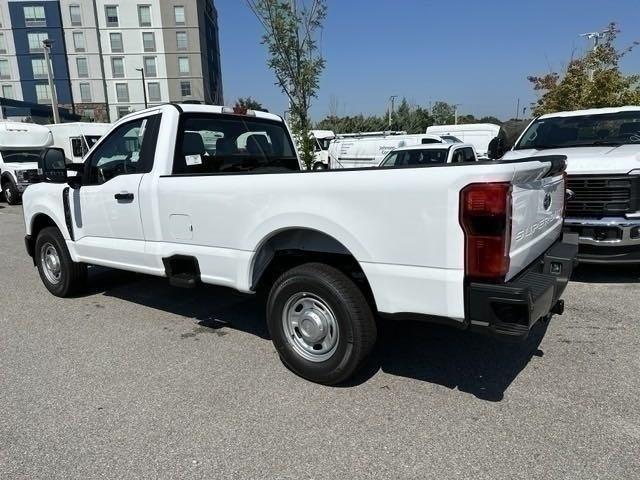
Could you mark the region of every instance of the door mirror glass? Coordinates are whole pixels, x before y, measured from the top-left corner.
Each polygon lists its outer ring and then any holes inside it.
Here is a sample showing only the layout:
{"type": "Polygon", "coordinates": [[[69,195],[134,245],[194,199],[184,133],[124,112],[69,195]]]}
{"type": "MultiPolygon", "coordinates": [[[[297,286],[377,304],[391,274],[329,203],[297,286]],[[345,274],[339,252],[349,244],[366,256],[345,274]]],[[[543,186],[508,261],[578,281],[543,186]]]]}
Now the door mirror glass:
{"type": "Polygon", "coordinates": [[[49,148],[43,151],[38,162],[38,172],[42,181],[52,183],[67,183],[67,170],[65,153],[63,149],[57,148],[49,148]]]}
{"type": "Polygon", "coordinates": [[[503,157],[505,153],[504,140],[499,137],[495,137],[490,141],[488,148],[488,155],[489,159],[494,160],[499,159],[503,157]]]}

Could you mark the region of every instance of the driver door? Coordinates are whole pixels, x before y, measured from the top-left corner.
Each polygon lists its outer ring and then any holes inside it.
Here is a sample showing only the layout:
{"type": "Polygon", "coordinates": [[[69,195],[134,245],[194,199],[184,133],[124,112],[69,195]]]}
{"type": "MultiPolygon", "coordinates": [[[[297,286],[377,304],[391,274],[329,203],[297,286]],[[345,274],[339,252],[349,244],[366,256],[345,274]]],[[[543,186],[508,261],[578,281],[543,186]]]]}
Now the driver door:
{"type": "Polygon", "coordinates": [[[140,213],[139,186],[144,175],[151,171],[155,154],[155,148],[161,115],[153,115],[136,119],[121,125],[99,144],[86,160],[82,188],[71,191],[71,207],[76,244],[78,254],[86,260],[95,259],[94,263],[101,264],[112,262],[140,265],[144,264],[144,232],[140,213]]]}

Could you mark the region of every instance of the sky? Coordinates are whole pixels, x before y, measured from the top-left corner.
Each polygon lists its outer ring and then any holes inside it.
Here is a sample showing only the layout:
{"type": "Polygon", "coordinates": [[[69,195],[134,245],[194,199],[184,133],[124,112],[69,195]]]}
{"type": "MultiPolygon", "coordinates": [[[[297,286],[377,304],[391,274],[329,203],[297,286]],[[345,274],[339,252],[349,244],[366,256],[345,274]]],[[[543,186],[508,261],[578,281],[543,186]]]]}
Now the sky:
{"type": "MultiPolygon", "coordinates": [[[[537,99],[526,76],[561,70],[575,52],[582,52],[591,45],[580,34],[604,29],[610,22],[617,22],[620,29],[619,46],[627,46],[640,38],[640,0],[451,0],[447,1],[415,0],[327,0],[328,12],[320,44],[326,63],[317,97],[313,102],[311,114],[314,121],[324,118],[329,112],[332,99],[337,99],[340,115],[385,113],[391,95],[406,97],[411,103],[428,107],[430,103],[440,100],[460,105],[460,112],[478,116],[493,115],[504,120],[515,116],[519,98],[522,110],[537,99]]],[[[266,64],[268,51],[261,43],[262,27],[248,8],[245,0],[214,0],[218,10],[225,104],[233,104],[238,97],[253,96],[272,112],[281,114],[286,110],[287,100],[275,83],[275,77],[266,64]]],[[[640,73],[640,47],[623,59],[622,68],[626,73],[640,73]]]]}

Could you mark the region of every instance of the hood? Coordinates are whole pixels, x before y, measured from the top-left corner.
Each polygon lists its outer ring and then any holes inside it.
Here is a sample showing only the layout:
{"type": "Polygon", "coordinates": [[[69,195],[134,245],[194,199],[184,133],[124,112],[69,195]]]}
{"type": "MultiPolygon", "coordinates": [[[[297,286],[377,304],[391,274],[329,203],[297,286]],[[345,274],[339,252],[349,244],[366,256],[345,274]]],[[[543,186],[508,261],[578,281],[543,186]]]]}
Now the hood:
{"type": "Polygon", "coordinates": [[[591,147],[565,148],[537,150],[533,149],[521,150],[512,150],[506,153],[502,159],[506,160],[551,155],[562,155],[567,157],[567,174],[626,174],[633,169],[640,169],[640,144],[635,145],[622,145],[618,147],[605,146],[591,147]]]}

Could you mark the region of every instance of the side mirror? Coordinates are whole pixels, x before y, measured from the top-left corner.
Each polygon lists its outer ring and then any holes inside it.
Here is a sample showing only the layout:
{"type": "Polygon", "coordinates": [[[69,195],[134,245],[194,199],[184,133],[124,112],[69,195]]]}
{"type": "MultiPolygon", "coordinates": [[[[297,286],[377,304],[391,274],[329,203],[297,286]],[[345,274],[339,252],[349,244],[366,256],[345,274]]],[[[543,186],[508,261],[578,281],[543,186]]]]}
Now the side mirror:
{"type": "Polygon", "coordinates": [[[494,137],[489,144],[488,149],[488,156],[490,160],[495,160],[499,159],[503,157],[505,153],[504,140],[500,137],[494,137]]]}
{"type": "Polygon", "coordinates": [[[59,148],[48,148],[41,153],[38,163],[38,173],[42,181],[52,183],[67,183],[67,169],[65,153],[63,149],[59,148]]]}

